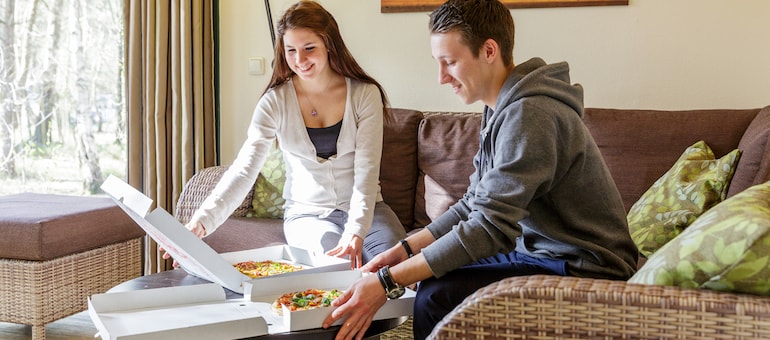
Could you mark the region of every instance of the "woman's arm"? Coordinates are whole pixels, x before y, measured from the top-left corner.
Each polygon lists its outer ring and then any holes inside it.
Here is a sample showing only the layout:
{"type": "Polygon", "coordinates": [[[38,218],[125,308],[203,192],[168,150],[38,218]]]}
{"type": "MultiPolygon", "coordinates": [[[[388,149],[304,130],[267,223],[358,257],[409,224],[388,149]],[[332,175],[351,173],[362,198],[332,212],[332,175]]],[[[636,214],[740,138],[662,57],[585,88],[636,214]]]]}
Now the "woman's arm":
{"type": "Polygon", "coordinates": [[[196,233],[205,235],[213,233],[230,215],[240,204],[253,185],[266,159],[270,148],[275,141],[277,125],[274,114],[282,109],[276,103],[275,97],[271,91],[261,98],[254,111],[247,133],[247,137],[235,159],[223,175],[216,186],[194,214],[188,224],[188,228],[192,227],[196,233]],[[201,232],[197,226],[199,224],[205,229],[201,232]]]}
{"type": "Polygon", "coordinates": [[[355,145],[353,191],[350,200],[350,207],[348,213],[348,220],[345,226],[345,232],[357,235],[363,239],[369,231],[373,218],[374,207],[379,191],[379,184],[380,164],[382,152],[383,130],[383,106],[378,88],[374,85],[358,83],[358,88],[351,86],[353,90],[351,101],[354,108],[357,129],[355,135],[355,145]]]}

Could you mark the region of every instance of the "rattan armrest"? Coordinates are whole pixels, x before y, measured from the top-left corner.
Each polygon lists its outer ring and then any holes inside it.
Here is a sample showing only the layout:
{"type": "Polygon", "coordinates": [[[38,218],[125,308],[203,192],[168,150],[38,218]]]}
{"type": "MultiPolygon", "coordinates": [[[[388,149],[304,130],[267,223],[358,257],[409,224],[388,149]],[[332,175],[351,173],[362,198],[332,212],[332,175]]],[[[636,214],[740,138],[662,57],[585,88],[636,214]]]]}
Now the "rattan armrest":
{"type": "MultiPolygon", "coordinates": [[[[195,211],[212,191],[226,170],[227,166],[213,166],[202,169],[193,176],[185,185],[178,200],[175,212],[176,217],[181,223],[186,224],[191,218],[195,211]]],[[[251,207],[253,198],[253,187],[244,199],[240,206],[233,212],[231,216],[238,217],[244,217],[251,207]]]]}
{"type": "Polygon", "coordinates": [[[770,339],[770,298],[757,296],[725,293],[702,289],[683,289],[675,287],[634,284],[618,281],[539,275],[506,279],[483,288],[471,295],[436,326],[431,337],[437,339],[558,339],[563,338],[596,339],[770,339]]]}

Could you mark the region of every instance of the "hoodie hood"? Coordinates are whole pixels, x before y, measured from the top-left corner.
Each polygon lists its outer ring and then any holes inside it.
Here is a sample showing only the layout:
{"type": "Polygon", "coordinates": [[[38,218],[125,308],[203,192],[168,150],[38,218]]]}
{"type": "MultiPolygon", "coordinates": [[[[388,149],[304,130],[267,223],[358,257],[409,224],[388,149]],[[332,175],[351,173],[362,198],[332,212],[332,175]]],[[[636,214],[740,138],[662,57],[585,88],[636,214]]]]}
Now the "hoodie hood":
{"type": "Polygon", "coordinates": [[[540,58],[533,58],[515,67],[502,87],[497,99],[496,108],[504,107],[525,97],[542,96],[547,96],[564,103],[575,111],[581,118],[583,114],[583,89],[580,84],[570,84],[569,65],[565,62],[547,64],[540,58]]]}

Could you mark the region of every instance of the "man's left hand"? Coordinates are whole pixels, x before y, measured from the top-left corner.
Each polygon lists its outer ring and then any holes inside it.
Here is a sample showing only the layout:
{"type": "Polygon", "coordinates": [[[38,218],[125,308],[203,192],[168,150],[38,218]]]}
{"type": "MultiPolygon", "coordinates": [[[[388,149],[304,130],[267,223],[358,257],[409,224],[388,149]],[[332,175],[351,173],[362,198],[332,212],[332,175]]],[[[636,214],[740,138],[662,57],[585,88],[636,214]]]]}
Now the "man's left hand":
{"type": "Polygon", "coordinates": [[[357,281],[346,291],[331,304],[337,307],[324,321],[323,327],[327,328],[340,318],[345,320],[337,334],[335,340],[352,339],[362,339],[366,331],[370,326],[374,316],[379,309],[384,305],[387,300],[384,289],[375,274],[369,274],[364,276],[357,281]]]}

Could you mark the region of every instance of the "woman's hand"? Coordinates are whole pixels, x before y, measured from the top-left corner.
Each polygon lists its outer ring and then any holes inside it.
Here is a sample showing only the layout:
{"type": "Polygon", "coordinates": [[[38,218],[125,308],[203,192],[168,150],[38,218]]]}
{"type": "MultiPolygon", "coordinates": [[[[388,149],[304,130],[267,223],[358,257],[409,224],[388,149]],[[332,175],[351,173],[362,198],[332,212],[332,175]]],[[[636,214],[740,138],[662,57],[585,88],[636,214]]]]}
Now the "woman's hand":
{"type": "MultiPolygon", "coordinates": [[[[195,235],[199,238],[205,237],[207,233],[205,228],[201,222],[197,221],[190,221],[185,227],[189,230],[195,235]]],[[[159,245],[159,250],[161,253],[163,259],[168,259],[172,256],[161,247],[159,245]]],[[[175,259],[173,262],[173,267],[176,268],[180,265],[175,259]]]]}
{"type": "Polygon", "coordinates": [[[326,255],[340,257],[349,256],[351,263],[351,269],[361,268],[362,262],[363,239],[355,234],[343,233],[341,238],[336,247],[326,252],[326,255]]]}
{"type": "Polygon", "coordinates": [[[184,226],[199,238],[202,238],[207,235],[207,232],[205,228],[201,222],[197,221],[191,221],[186,225],[184,226]]]}
{"type": "Polygon", "coordinates": [[[374,316],[379,309],[384,305],[387,300],[384,289],[375,274],[364,275],[339,297],[332,302],[332,305],[338,307],[323,321],[323,327],[327,328],[339,319],[346,319],[337,334],[335,340],[350,339],[362,339],[366,331],[371,324],[374,316]]]}
{"type": "MultiPolygon", "coordinates": [[[[163,255],[160,256],[165,260],[171,258],[171,255],[162,248],[163,247],[159,245],[158,248],[159,252],[163,255]]],[[[175,268],[179,267],[179,263],[175,260],[173,260],[173,267],[175,268]]]]}

